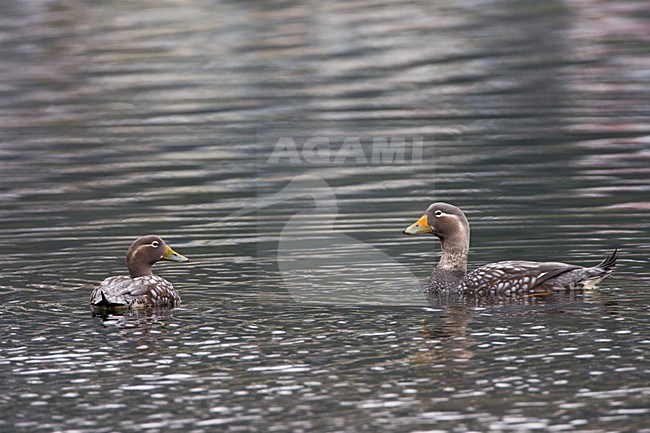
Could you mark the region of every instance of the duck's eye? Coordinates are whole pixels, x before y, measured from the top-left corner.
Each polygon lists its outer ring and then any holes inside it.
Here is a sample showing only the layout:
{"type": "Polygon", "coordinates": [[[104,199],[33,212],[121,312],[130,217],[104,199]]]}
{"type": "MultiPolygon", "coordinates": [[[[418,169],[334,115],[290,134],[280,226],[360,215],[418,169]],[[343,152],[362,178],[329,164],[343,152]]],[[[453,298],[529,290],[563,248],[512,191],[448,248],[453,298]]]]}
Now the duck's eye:
{"type": "Polygon", "coordinates": [[[159,242],[157,241],[153,241],[151,244],[152,247],[157,248],[159,246],[159,242]]]}
{"type": "Polygon", "coordinates": [[[440,217],[444,214],[439,210],[436,210],[438,211],[434,211],[436,212],[434,213],[436,217],[440,217]]]}

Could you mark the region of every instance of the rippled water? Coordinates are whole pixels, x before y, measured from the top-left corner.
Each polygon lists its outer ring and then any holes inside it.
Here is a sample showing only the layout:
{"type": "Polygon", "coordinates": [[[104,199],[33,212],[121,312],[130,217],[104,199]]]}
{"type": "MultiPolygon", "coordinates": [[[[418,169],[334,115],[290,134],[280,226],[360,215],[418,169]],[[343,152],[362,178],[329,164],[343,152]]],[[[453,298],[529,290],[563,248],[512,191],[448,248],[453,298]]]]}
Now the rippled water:
{"type": "Polygon", "coordinates": [[[380,2],[117,2],[18,2],[3,3],[0,26],[0,246],[4,254],[0,274],[0,431],[513,431],[649,431],[648,344],[650,191],[648,16],[643,3],[631,2],[380,2]],[[504,259],[554,260],[594,265],[616,247],[622,254],[615,274],[594,291],[539,297],[451,303],[430,299],[419,289],[432,269],[439,246],[430,238],[405,237],[400,233],[435,200],[449,201],[465,209],[472,226],[471,266],[504,259]],[[192,261],[186,264],[157,264],[154,271],[172,281],[183,297],[183,306],[171,312],[93,318],[87,306],[89,292],[106,276],[124,273],[123,253],[135,236],[155,232],[192,261]],[[404,155],[374,155],[382,140],[405,140],[404,155]],[[330,155],[309,152],[304,143],[315,137],[328,138],[330,155]],[[274,154],[287,137],[294,140],[296,153],[274,154]]]}

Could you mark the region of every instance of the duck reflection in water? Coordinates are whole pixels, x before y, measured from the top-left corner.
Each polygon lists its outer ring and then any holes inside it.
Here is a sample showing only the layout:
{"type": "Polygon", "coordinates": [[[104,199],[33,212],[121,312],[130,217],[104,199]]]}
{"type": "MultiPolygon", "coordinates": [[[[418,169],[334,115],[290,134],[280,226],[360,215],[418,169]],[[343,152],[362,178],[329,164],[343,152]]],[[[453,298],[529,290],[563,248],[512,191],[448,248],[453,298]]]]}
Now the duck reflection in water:
{"type": "MultiPolygon", "coordinates": [[[[553,320],[554,315],[571,313],[571,310],[597,309],[602,316],[616,314],[619,307],[616,301],[609,292],[577,290],[567,290],[560,292],[547,293],[536,295],[486,296],[468,297],[458,293],[454,296],[429,292],[429,301],[432,308],[431,322],[424,325],[422,331],[425,350],[415,355],[416,362],[432,366],[469,361],[476,355],[477,340],[471,333],[480,330],[487,332],[497,332],[487,323],[493,323],[495,318],[510,317],[504,322],[509,323],[513,317],[520,316],[528,320],[535,316],[548,317],[542,320],[553,320]]],[[[513,329],[509,332],[516,338],[520,332],[530,332],[522,329],[513,329]]]]}

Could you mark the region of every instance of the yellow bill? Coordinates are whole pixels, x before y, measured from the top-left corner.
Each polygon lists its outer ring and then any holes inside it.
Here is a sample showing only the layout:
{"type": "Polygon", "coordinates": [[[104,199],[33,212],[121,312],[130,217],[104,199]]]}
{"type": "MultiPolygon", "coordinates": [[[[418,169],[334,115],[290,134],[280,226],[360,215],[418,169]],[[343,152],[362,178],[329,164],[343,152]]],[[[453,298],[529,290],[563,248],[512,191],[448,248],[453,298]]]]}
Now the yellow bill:
{"type": "Polygon", "coordinates": [[[182,255],[176,252],[170,247],[167,244],[165,247],[165,253],[162,257],[163,260],[165,260],[177,262],[187,262],[190,260],[189,259],[182,255]]]}
{"type": "Polygon", "coordinates": [[[408,227],[402,232],[405,234],[409,234],[411,235],[429,233],[434,233],[428,223],[428,219],[426,213],[417,221],[408,227]]]}

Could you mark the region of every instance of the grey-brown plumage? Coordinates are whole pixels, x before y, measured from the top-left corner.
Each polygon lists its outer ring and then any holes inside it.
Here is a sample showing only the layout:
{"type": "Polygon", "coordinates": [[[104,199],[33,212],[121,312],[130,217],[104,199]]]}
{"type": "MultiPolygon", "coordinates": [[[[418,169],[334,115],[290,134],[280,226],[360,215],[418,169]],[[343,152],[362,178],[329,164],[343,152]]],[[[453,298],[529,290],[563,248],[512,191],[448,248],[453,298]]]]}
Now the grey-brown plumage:
{"type": "Polygon", "coordinates": [[[505,261],[485,265],[467,274],[467,261],[469,250],[470,231],[469,224],[463,212],[455,206],[445,203],[433,203],[418,221],[404,230],[404,234],[419,234],[430,233],[440,238],[442,249],[440,261],[432,273],[427,287],[432,292],[455,291],[478,295],[504,295],[541,292],[560,289],[591,288],[610,275],[616,265],[617,251],[608,256],[596,266],[588,267],[555,262],[505,261]]]}
{"type": "Polygon", "coordinates": [[[131,246],[126,255],[126,262],[129,272],[129,276],[115,276],[107,278],[96,288],[92,292],[90,298],[91,307],[95,309],[109,309],[113,310],[149,307],[174,307],[180,305],[181,299],[179,294],[170,282],[159,276],[153,275],[151,268],[154,263],[161,260],[166,260],[178,262],[188,262],[187,258],[175,252],[160,237],[153,235],[139,237],[131,246]]]}

